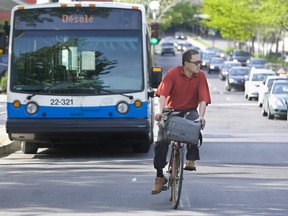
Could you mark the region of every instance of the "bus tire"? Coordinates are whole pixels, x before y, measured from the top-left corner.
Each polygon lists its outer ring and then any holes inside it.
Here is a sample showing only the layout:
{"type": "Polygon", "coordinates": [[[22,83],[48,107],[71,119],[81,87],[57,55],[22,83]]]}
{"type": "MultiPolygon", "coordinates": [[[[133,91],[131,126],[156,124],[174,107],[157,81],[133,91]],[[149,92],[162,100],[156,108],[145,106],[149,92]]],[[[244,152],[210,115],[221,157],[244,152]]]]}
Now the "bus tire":
{"type": "Polygon", "coordinates": [[[38,150],[38,144],[35,142],[31,142],[21,141],[21,149],[24,154],[36,154],[38,150]]]}

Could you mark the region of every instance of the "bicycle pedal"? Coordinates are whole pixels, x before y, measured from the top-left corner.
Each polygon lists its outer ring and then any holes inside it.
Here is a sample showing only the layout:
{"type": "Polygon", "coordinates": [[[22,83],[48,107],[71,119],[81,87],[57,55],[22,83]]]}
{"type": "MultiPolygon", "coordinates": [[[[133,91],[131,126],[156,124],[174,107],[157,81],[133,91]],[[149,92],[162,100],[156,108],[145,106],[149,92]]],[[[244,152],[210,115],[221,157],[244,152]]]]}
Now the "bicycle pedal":
{"type": "Polygon", "coordinates": [[[162,188],[163,191],[167,191],[168,190],[168,186],[165,186],[165,184],[162,188]]]}

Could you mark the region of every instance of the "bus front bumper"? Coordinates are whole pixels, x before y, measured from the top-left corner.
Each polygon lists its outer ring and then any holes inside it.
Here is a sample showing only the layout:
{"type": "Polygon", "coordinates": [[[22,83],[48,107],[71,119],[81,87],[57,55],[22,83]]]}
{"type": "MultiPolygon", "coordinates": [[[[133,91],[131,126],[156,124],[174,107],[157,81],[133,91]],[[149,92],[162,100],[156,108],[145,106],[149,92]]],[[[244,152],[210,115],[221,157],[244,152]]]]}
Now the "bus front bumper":
{"type": "Polygon", "coordinates": [[[133,136],[146,135],[150,132],[151,128],[151,123],[146,119],[8,119],[6,125],[6,130],[11,140],[44,142],[51,141],[75,141],[79,139],[109,138],[116,137],[124,136],[128,136],[132,138],[133,136]]]}

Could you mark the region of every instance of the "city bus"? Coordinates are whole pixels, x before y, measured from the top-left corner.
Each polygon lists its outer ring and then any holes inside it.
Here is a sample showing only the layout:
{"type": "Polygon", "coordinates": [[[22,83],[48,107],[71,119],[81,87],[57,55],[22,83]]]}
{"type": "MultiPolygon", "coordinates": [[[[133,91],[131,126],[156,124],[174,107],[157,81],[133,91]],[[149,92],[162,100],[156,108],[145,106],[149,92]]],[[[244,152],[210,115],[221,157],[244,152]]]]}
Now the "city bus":
{"type": "Polygon", "coordinates": [[[11,140],[20,141],[22,152],[26,154],[35,154],[41,146],[47,148],[62,144],[78,144],[85,148],[86,143],[104,144],[105,140],[113,138],[120,145],[125,140],[129,141],[134,152],[141,153],[148,152],[153,139],[154,112],[153,105],[154,90],[162,79],[161,68],[152,67],[150,36],[144,6],[140,4],[135,4],[108,2],[71,2],[65,3],[54,3],[17,6],[11,10],[11,28],[10,32],[7,95],[7,115],[6,130],[11,140]]]}

